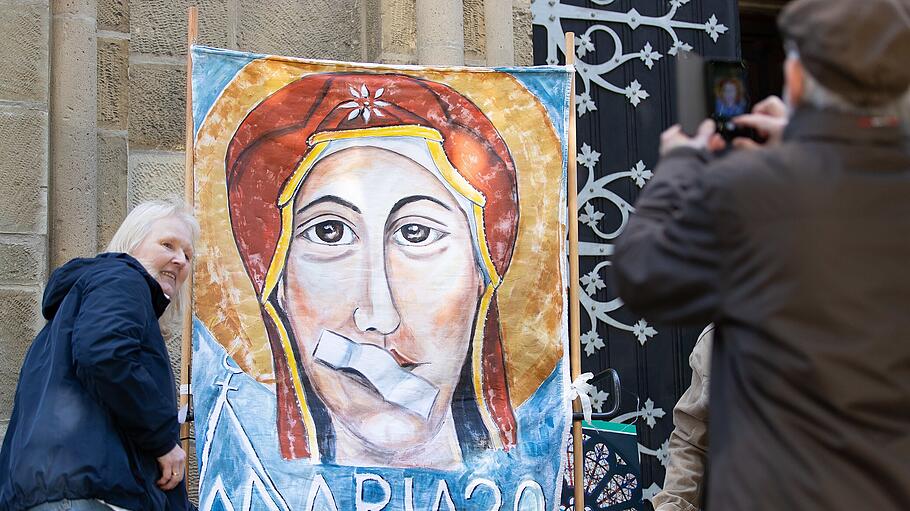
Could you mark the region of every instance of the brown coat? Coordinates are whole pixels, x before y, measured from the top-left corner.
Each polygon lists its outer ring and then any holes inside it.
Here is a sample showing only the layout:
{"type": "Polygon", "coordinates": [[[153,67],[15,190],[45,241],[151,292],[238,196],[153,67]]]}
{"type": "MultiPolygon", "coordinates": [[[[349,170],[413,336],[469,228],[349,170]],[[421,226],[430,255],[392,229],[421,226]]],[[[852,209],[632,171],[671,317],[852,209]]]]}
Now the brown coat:
{"type": "Polygon", "coordinates": [[[729,511],[799,509],[803,511],[906,510],[910,502],[910,144],[903,130],[882,120],[806,109],[794,113],[780,146],[754,152],[737,152],[712,162],[695,150],[676,150],[663,159],[652,182],[643,192],[627,228],[617,241],[613,262],[618,292],[630,309],[653,321],[716,323],[712,360],[711,415],[707,510],[729,511]]]}
{"type": "Polygon", "coordinates": [[[713,325],[707,328],[699,337],[689,358],[689,363],[692,370],[691,384],[675,406],[673,412],[673,422],[675,427],[669,439],[669,458],[662,490],[651,499],[655,511],[696,511],[700,508],[705,484],[705,468],[707,459],[708,439],[710,356],[713,344],[713,325]]]}

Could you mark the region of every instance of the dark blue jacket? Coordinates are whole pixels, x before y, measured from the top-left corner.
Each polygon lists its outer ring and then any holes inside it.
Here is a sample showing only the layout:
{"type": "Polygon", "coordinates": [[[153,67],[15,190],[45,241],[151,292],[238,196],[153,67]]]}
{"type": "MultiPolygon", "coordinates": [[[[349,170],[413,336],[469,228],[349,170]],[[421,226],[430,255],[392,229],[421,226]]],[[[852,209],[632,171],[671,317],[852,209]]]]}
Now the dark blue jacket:
{"type": "Polygon", "coordinates": [[[20,375],[13,410],[0,455],[0,511],[19,511],[51,500],[93,498],[134,511],[182,511],[188,508],[184,483],[166,494],[154,484],[160,476],[156,458],[170,451],[179,441],[175,384],[166,346],[159,329],[158,319],[169,303],[158,284],[135,259],[125,254],[110,253],[87,259],[74,259],[53,273],[44,294],[43,315],[48,321],[27,352],[20,375]]]}

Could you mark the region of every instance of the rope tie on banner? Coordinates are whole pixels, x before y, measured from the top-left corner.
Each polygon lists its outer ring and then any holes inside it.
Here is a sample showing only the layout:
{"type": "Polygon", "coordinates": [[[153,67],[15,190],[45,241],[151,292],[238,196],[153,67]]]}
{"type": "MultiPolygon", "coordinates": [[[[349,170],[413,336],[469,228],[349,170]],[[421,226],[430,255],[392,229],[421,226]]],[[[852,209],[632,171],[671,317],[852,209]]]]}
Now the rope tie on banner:
{"type": "MultiPolygon", "coordinates": [[[[178,412],[178,423],[183,424],[186,422],[188,414],[189,409],[188,402],[179,407],[178,412]]],[[[181,384],[179,388],[180,390],[179,395],[182,396],[192,396],[190,385],[186,384],[181,384]]]]}
{"type": "Polygon", "coordinates": [[[592,419],[592,397],[596,390],[594,386],[587,382],[593,378],[593,373],[587,372],[579,375],[571,384],[568,390],[570,401],[574,401],[576,398],[580,400],[585,421],[590,422],[592,419]]]}

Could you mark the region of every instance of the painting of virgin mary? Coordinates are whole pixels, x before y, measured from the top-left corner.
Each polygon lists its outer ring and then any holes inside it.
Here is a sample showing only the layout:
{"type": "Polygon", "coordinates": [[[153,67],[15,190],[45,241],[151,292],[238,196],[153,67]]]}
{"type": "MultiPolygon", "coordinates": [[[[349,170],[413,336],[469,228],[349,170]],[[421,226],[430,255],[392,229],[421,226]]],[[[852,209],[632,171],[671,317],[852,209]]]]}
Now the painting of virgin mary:
{"type": "Polygon", "coordinates": [[[447,86],[402,75],[327,73],[307,76],[272,95],[249,114],[230,142],[226,160],[228,195],[233,232],[248,275],[257,292],[272,349],[277,376],[278,432],[284,458],[306,457],[347,465],[453,468],[469,450],[496,448],[507,450],[516,443],[516,425],[508,393],[495,290],[508,271],[519,218],[514,164],[504,141],[478,108],[447,86]],[[350,350],[363,363],[334,366],[318,355],[322,349],[350,350]],[[381,383],[389,378],[415,382],[416,394],[393,400],[394,385],[381,383]],[[329,339],[339,339],[337,348],[324,348],[329,339]]]}
{"type": "Polygon", "coordinates": [[[557,504],[568,421],[565,280],[565,137],[570,74],[562,68],[498,70],[402,67],[310,61],[195,47],[194,51],[195,167],[196,211],[202,227],[195,265],[193,384],[201,509],[464,509],[472,508],[547,509],[557,504]]]}

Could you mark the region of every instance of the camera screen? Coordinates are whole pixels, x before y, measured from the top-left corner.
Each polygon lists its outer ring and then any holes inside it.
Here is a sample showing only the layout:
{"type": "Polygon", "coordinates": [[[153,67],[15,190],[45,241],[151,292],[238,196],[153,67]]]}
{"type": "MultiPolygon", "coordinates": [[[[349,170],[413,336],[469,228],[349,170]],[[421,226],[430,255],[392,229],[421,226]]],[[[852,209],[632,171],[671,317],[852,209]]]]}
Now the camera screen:
{"type": "Polygon", "coordinates": [[[749,99],[746,87],[745,68],[741,62],[727,62],[711,61],[707,63],[708,106],[713,109],[712,117],[718,120],[725,120],[748,112],[750,107],[749,99]]]}

